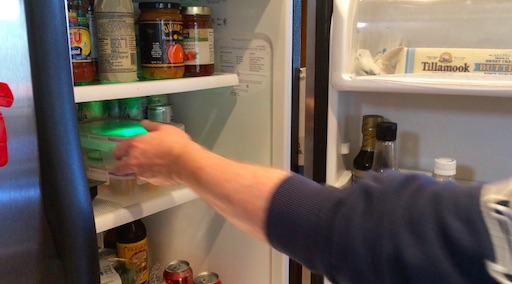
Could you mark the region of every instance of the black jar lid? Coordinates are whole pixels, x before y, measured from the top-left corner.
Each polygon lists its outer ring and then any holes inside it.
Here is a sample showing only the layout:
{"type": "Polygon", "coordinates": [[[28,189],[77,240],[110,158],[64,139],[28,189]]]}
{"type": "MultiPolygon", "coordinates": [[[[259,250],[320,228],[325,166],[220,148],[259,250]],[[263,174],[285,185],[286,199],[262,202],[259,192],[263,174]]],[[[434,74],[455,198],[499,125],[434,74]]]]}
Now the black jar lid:
{"type": "Polygon", "coordinates": [[[166,2],[143,2],[139,3],[139,9],[180,9],[181,7],[182,6],[178,3],[166,2]]]}
{"type": "Polygon", "coordinates": [[[376,139],[382,141],[394,141],[396,140],[397,132],[397,124],[393,122],[385,121],[381,121],[376,124],[376,139]]]}

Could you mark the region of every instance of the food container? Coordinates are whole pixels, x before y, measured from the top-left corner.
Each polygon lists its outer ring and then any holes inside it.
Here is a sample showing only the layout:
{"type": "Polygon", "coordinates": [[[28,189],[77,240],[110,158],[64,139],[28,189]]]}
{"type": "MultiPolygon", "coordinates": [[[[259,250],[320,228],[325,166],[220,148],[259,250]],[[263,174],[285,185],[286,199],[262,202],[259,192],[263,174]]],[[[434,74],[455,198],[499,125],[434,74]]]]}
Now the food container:
{"type": "Polygon", "coordinates": [[[79,124],[79,133],[83,156],[85,166],[101,169],[112,169],[115,163],[115,160],[112,154],[113,149],[123,140],[139,135],[147,133],[147,130],[140,125],[140,121],[136,120],[107,118],[106,119],[91,121],[86,121],[79,124]]]}

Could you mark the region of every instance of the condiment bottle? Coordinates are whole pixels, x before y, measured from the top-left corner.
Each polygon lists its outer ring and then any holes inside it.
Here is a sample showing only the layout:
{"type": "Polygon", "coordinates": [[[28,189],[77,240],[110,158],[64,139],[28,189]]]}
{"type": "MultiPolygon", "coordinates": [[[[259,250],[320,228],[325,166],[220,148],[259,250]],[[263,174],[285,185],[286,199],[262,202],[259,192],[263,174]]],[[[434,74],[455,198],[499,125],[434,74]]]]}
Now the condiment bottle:
{"type": "Polygon", "coordinates": [[[456,173],[456,160],[452,158],[446,157],[438,157],[434,159],[434,164],[433,177],[438,181],[447,181],[451,180],[451,181],[455,180],[454,177],[456,173]]]}
{"type": "Polygon", "coordinates": [[[372,167],[372,171],[379,172],[383,172],[387,170],[394,170],[398,171],[398,164],[396,148],[397,124],[393,122],[381,121],[376,124],[376,144],[373,163],[372,167]]]}
{"type": "Polygon", "coordinates": [[[73,72],[74,85],[83,85],[93,81],[94,79],[94,69],[91,57],[91,38],[89,29],[88,12],[89,4],[87,0],[68,0],[68,23],[69,33],[70,49],[73,72]]]}
{"type": "Polygon", "coordinates": [[[146,228],[142,221],[139,219],[126,224],[122,225],[116,229],[116,244],[117,256],[135,262],[143,271],[142,276],[138,283],[147,283],[149,276],[148,251],[147,244],[147,237],[146,228]]]}
{"type": "Polygon", "coordinates": [[[367,172],[371,169],[373,162],[375,148],[376,138],[376,124],[384,119],[384,117],[380,115],[364,115],[362,121],[362,132],[363,136],[361,149],[353,160],[352,181],[354,183],[365,176],[367,172]]]}
{"type": "Polygon", "coordinates": [[[135,31],[134,8],[131,0],[95,0],[94,10],[96,23],[96,31],[98,42],[98,59],[99,77],[101,81],[112,82],[129,82],[137,80],[137,61],[135,31]]]}
{"type": "Polygon", "coordinates": [[[212,75],[214,72],[214,34],[211,22],[211,8],[207,6],[191,6],[182,8],[183,22],[183,34],[185,58],[185,76],[191,77],[212,75]]]}

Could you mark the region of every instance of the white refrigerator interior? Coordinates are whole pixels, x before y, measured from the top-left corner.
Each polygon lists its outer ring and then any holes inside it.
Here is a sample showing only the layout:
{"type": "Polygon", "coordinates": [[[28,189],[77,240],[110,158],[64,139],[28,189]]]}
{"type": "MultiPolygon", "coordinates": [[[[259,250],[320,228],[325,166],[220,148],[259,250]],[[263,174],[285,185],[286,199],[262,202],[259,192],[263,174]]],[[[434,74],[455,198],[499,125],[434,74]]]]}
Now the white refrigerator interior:
{"type": "MultiPolygon", "coordinates": [[[[164,94],[169,94],[169,101],[173,105],[176,122],[183,123],[187,132],[196,141],[219,154],[238,160],[289,169],[291,72],[292,44],[292,1],[267,0],[263,1],[221,0],[202,1],[174,1],[185,5],[206,5],[212,7],[212,19],[215,36],[215,58],[216,72],[213,76],[120,84],[75,87],[75,101],[82,102],[164,94]]],[[[94,202],[96,226],[98,233],[142,217],[148,231],[150,265],[159,274],[171,260],[182,259],[189,261],[195,273],[208,270],[218,273],[224,283],[243,283],[250,284],[273,283],[288,283],[288,258],[267,245],[240,231],[217,214],[188,188],[179,187],[175,188],[160,188],[147,195],[140,196],[125,206],[101,198],[101,191],[94,202]]],[[[133,2],[137,14],[139,1],[133,2]]]]}
{"type": "Polygon", "coordinates": [[[399,167],[405,171],[420,171],[430,175],[433,169],[435,157],[447,156],[457,159],[457,170],[456,179],[466,182],[488,182],[507,178],[512,175],[511,149],[508,145],[512,139],[512,79],[511,75],[512,41],[507,37],[508,27],[504,23],[511,19],[512,11],[512,1],[455,1],[451,0],[423,1],[362,0],[358,1],[334,0],[334,7],[331,32],[330,87],[328,117],[328,137],[327,182],[334,185],[341,186],[349,182],[353,159],[359,150],[361,143],[361,119],[364,114],[380,114],[399,125],[397,138],[399,167]],[[403,72],[397,67],[401,57],[396,57],[397,48],[415,50],[430,48],[432,61],[424,63],[430,66],[439,66],[448,62],[433,61],[442,54],[453,56],[453,63],[460,57],[455,49],[465,49],[464,61],[477,61],[480,70],[468,68],[447,72],[403,72]],[[346,145],[350,145],[350,154],[341,154],[346,145]]]}

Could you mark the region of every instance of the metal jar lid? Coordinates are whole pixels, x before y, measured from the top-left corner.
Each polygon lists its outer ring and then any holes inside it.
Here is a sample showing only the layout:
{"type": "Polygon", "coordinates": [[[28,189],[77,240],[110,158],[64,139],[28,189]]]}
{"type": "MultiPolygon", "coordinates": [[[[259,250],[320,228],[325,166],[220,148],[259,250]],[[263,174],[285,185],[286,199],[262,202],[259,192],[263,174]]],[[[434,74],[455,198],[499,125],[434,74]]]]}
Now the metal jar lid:
{"type": "Polygon", "coordinates": [[[166,2],[141,2],[143,3],[139,3],[139,9],[180,9],[181,7],[182,6],[178,3],[166,2]]]}
{"type": "Polygon", "coordinates": [[[183,15],[211,15],[211,7],[207,6],[191,6],[187,7],[182,7],[182,9],[181,11],[183,15]]]}

